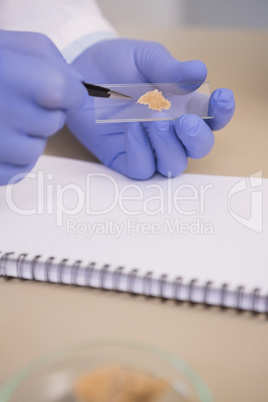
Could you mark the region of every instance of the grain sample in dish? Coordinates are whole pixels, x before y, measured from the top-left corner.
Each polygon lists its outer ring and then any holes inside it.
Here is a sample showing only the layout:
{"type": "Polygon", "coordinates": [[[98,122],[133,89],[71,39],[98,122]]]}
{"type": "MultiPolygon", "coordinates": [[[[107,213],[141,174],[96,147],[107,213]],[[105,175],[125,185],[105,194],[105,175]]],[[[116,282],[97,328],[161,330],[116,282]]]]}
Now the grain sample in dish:
{"type": "Polygon", "coordinates": [[[162,92],[156,89],[155,90],[147,92],[138,99],[137,103],[141,104],[148,105],[150,109],[161,112],[163,108],[165,110],[169,110],[171,106],[171,102],[165,98],[162,94],[162,92]]]}
{"type": "Polygon", "coordinates": [[[132,369],[128,369],[118,366],[108,366],[85,374],[78,378],[74,388],[75,397],[81,402],[150,402],[157,401],[158,397],[170,388],[169,384],[165,380],[153,377],[149,375],[132,369]]]}

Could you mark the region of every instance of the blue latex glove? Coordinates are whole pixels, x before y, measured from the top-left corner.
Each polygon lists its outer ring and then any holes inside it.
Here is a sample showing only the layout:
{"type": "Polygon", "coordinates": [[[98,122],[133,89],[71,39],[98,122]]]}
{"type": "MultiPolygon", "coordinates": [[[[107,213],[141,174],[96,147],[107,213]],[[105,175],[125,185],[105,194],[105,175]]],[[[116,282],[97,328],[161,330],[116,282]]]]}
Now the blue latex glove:
{"type": "MultiPolygon", "coordinates": [[[[88,97],[84,105],[69,112],[67,116],[67,125],[84,146],[94,154],[106,165],[132,178],[139,179],[146,179],[150,177],[156,172],[166,175],[176,176],[186,169],[188,157],[201,158],[210,152],[214,143],[214,137],[211,130],[217,130],[223,128],[230,120],[234,112],[235,105],[232,91],[225,89],[218,89],[210,97],[209,108],[214,116],[213,120],[204,121],[196,115],[185,115],[172,122],[166,121],[149,123],[147,128],[141,123],[114,123],[96,124],[93,111],[93,99],[88,97]]],[[[172,57],[166,49],[158,43],[123,39],[116,39],[97,43],[85,51],[72,65],[82,74],[85,80],[91,83],[100,83],[104,84],[118,83],[197,81],[204,81],[207,73],[206,66],[200,61],[180,62],[172,57]]]]}
{"type": "Polygon", "coordinates": [[[64,125],[66,117],[66,111],[79,105],[86,96],[86,92],[77,76],[77,72],[65,62],[61,54],[50,40],[41,34],[4,31],[0,29],[0,185],[6,184],[14,175],[22,173],[21,177],[30,171],[45,148],[47,137],[55,133],[64,125]]]}

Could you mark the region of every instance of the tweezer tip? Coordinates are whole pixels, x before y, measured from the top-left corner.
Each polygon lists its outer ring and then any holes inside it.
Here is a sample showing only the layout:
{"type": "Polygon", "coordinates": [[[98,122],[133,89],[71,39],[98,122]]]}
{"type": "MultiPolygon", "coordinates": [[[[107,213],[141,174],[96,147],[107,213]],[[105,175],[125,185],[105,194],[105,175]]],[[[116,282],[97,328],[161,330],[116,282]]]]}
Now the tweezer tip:
{"type": "Polygon", "coordinates": [[[112,98],[125,99],[129,99],[129,100],[133,99],[133,97],[126,95],[116,91],[110,90],[109,93],[110,93],[110,97],[112,98]]]}

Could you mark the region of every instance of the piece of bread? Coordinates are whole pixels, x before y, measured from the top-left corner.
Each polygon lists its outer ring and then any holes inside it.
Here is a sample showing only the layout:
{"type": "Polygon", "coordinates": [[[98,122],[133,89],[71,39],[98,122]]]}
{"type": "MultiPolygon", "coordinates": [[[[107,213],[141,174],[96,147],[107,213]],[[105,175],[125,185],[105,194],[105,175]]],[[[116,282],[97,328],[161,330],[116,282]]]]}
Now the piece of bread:
{"type": "Polygon", "coordinates": [[[148,105],[150,109],[159,111],[160,113],[163,109],[168,110],[171,106],[171,102],[165,98],[162,94],[162,92],[156,89],[155,90],[147,92],[138,99],[137,103],[148,105]]]}
{"type": "Polygon", "coordinates": [[[161,379],[155,378],[147,374],[131,369],[125,369],[119,366],[112,366],[101,369],[82,375],[77,381],[75,385],[74,393],[80,402],[152,402],[164,392],[170,388],[167,382],[161,379]]]}

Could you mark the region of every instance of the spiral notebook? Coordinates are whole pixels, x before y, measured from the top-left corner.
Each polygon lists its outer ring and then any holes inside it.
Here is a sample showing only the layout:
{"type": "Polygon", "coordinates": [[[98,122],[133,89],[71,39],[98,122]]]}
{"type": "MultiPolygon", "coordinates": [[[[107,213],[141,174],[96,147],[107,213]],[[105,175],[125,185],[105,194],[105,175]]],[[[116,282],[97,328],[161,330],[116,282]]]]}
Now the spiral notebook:
{"type": "Polygon", "coordinates": [[[261,177],[261,171],[247,178],[184,174],[176,178],[165,178],[158,175],[147,181],[131,180],[99,164],[50,156],[42,156],[32,172],[21,182],[0,188],[0,274],[4,277],[25,279],[99,288],[191,302],[261,312],[268,312],[268,279],[267,258],[268,224],[268,180],[261,177]]]}

